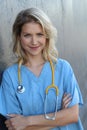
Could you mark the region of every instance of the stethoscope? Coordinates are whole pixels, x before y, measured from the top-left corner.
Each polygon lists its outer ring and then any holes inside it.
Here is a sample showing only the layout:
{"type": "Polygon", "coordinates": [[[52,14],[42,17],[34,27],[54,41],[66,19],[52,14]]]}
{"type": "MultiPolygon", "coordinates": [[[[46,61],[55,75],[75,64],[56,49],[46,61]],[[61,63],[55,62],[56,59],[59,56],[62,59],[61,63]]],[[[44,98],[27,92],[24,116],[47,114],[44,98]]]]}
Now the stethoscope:
{"type": "MultiPolygon", "coordinates": [[[[45,115],[44,113],[45,119],[51,120],[55,120],[57,111],[58,99],[58,95],[59,91],[58,88],[54,83],[54,69],[52,61],[49,59],[50,64],[52,72],[52,84],[47,87],[45,91],[46,97],[45,95],[44,107],[44,111],[45,115]],[[56,96],[55,111],[54,113],[53,116],[49,116],[46,111],[47,107],[47,99],[48,91],[52,88],[56,89],[55,90],[56,96]]],[[[24,93],[25,92],[25,88],[22,84],[21,77],[20,66],[18,66],[18,80],[19,84],[17,88],[17,92],[20,93],[24,93]]]]}
{"type": "Polygon", "coordinates": [[[22,84],[21,78],[20,65],[18,63],[18,84],[19,84],[17,88],[17,92],[20,93],[24,93],[25,92],[25,88],[22,84]]]}

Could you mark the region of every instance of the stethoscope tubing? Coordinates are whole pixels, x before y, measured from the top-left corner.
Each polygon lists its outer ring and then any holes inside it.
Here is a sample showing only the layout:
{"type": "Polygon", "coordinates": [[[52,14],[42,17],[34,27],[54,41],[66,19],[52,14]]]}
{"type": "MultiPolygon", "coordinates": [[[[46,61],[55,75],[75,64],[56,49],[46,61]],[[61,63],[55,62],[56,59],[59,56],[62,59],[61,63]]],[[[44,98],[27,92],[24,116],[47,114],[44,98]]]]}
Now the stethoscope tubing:
{"type": "MultiPolygon", "coordinates": [[[[49,60],[52,72],[52,84],[46,88],[45,93],[46,97],[45,95],[44,108],[44,113],[45,119],[51,120],[55,120],[57,111],[58,101],[58,93],[59,95],[58,85],[57,87],[54,83],[54,69],[53,64],[50,58],[49,60]],[[56,98],[55,109],[53,116],[49,116],[46,111],[47,109],[47,97],[48,93],[51,88],[54,88],[56,94],[56,98]]],[[[18,80],[19,84],[17,88],[17,92],[21,94],[22,93],[24,93],[25,89],[25,88],[22,84],[21,72],[20,67],[21,67],[19,63],[18,66],[18,80]]]]}

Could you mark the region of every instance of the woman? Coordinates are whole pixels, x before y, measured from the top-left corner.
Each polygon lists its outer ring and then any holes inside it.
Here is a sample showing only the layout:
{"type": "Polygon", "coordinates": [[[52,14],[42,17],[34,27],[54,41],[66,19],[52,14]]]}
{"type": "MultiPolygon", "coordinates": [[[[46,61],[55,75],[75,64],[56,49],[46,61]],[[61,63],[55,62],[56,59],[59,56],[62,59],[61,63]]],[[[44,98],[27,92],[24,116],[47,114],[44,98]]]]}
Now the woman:
{"type": "Polygon", "coordinates": [[[72,69],[69,63],[62,59],[58,58],[58,54],[57,50],[55,46],[55,40],[57,36],[57,32],[48,17],[40,10],[36,8],[31,8],[22,11],[18,14],[15,21],[13,25],[13,38],[14,44],[13,51],[16,55],[18,59],[18,62],[6,69],[3,75],[3,79],[1,85],[1,93],[3,110],[1,113],[8,116],[8,119],[5,123],[9,130],[24,130],[22,129],[33,130],[46,130],[50,129],[55,130],[82,130],[82,126],[79,117],[79,104],[83,104],[82,97],[76,80],[72,69]],[[72,100],[70,104],[71,97],[70,99],[69,96],[70,95],[66,96],[68,92],[72,96],[72,100]],[[63,110],[62,107],[62,98],[63,100],[63,110]],[[64,96],[66,98],[63,98],[63,94],[64,96]]]}

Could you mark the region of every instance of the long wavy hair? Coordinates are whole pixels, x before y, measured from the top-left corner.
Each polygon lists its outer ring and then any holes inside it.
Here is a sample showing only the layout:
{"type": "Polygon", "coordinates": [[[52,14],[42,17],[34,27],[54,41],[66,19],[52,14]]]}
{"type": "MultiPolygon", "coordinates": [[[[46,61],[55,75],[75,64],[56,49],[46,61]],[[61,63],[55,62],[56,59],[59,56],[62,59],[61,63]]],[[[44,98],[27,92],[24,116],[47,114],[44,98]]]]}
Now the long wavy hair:
{"type": "Polygon", "coordinates": [[[24,64],[28,61],[28,57],[22,47],[20,43],[20,41],[18,37],[20,37],[21,31],[24,24],[31,22],[35,22],[40,24],[42,28],[45,33],[47,40],[46,40],[47,42],[45,48],[44,48],[42,53],[43,57],[46,61],[50,59],[55,62],[56,60],[57,62],[58,52],[55,45],[57,36],[57,31],[56,29],[52,24],[50,20],[46,14],[41,10],[37,8],[30,8],[28,9],[22,10],[17,16],[13,25],[13,30],[12,28],[13,36],[13,43],[14,43],[13,47],[13,51],[17,56],[19,65],[24,64]]]}

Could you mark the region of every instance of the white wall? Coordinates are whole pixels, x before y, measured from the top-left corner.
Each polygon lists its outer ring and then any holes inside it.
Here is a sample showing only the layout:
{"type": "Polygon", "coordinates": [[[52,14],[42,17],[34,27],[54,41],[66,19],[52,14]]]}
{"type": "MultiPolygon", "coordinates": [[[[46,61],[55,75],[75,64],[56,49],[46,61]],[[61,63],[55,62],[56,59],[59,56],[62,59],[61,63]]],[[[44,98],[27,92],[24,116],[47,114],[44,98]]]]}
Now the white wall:
{"type": "Polygon", "coordinates": [[[11,37],[11,28],[15,18],[18,12],[23,9],[31,7],[37,7],[41,8],[44,12],[46,12],[51,19],[54,24],[57,28],[58,32],[58,36],[57,47],[59,51],[59,56],[68,60],[71,64],[73,68],[79,84],[83,95],[84,102],[84,106],[81,110],[81,117],[85,130],[87,129],[87,122],[86,124],[87,116],[87,0],[4,0],[0,0],[0,75],[1,77],[1,72],[7,67],[9,63],[13,62],[14,59],[11,50],[11,46],[12,42],[11,37]]]}

